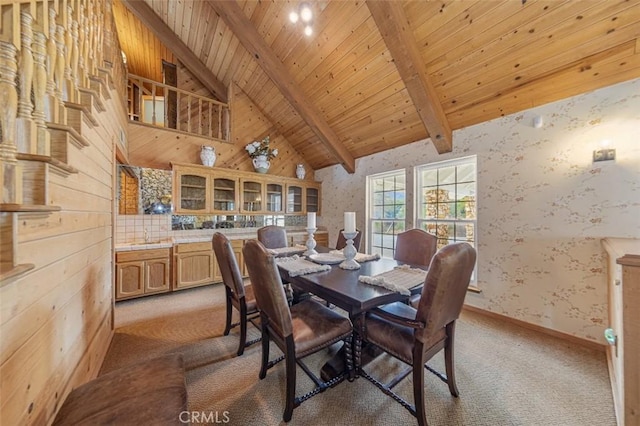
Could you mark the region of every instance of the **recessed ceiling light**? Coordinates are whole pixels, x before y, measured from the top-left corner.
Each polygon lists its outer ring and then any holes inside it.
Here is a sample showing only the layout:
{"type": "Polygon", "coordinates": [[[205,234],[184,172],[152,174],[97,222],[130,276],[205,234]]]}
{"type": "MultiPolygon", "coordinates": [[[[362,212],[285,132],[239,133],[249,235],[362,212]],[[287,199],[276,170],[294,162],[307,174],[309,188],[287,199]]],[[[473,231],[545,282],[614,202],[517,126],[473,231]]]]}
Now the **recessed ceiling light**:
{"type": "Polygon", "coordinates": [[[300,7],[300,18],[305,22],[309,22],[312,18],[312,11],[309,5],[307,4],[302,4],[300,7]]]}
{"type": "Polygon", "coordinates": [[[311,36],[313,34],[313,30],[311,26],[310,25],[306,25],[308,26],[305,26],[304,32],[306,36],[311,36]]]}
{"type": "Polygon", "coordinates": [[[294,11],[293,11],[289,14],[289,18],[292,23],[296,23],[297,22],[299,17],[297,13],[294,11]]]}

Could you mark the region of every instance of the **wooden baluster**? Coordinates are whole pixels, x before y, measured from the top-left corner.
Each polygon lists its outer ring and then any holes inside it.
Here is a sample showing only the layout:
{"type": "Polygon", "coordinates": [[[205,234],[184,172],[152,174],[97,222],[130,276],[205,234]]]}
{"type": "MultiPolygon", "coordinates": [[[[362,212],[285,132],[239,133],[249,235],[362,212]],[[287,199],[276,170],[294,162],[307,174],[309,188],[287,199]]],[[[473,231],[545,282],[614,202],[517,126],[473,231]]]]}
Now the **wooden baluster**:
{"type": "Polygon", "coordinates": [[[198,98],[198,134],[201,135],[202,135],[203,130],[202,125],[202,98],[198,98]]]}
{"type": "Polygon", "coordinates": [[[64,35],[64,28],[60,25],[56,25],[55,41],[56,43],[56,58],[54,76],[56,84],[56,97],[58,102],[59,120],[60,124],[66,124],[66,109],[64,105],[64,101],[69,100],[67,92],[65,94],[64,69],[65,62],[64,58],[65,54],[64,35]]]}
{"type": "Polygon", "coordinates": [[[217,137],[218,139],[222,139],[222,108],[219,104],[218,109],[218,132],[217,137]]]}
{"type": "Polygon", "coordinates": [[[22,180],[21,167],[16,158],[17,148],[15,143],[17,110],[18,106],[18,97],[16,85],[17,61],[16,55],[17,49],[13,44],[0,39],[0,128],[1,132],[0,147],[0,189],[1,193],[0,203],[9,203],[22,204],[22,180]]]}
{"type": "Polygon", "coordinates": [[[226,141],[230,141],[231,140],[230,131],[230,110],[228,106],[220,106],[220,107],[223,111],[223,132],[222,139],[226,141]]]}
{"type": "Polygon", "coordinates": [[[80,80],[78,71],[79,59],[79,38],[78,21],[74,20],[71,26],[72,40],[71,61],[71,78],[73,90],[76,99],[80,99],[79,98],[78,90],[80,86],[80,80]]]}
{"type": "Polygon", "coordinates": [[[211,138],[213,134],[212,117],[212,115],[213,103],[209,101],[208,104],[209,114],[208,125],[209,127],[208,136],[211,138]]]}
{"type": "Polygon", "coordinates": [[[87,18],[85,14],[86,10],[83,3],[81,3],[80,8],[80,14],[79,18],[80,22],[79,35],[79,76],[78,87],[86,87],[86,40],[88,32],[87,25],[87,18]]]}
{"type": "Polygon", "coordinates": [[[155,125],[156,125],[156,85],[154,84],[152,84],[152,124],[155,125]]]}
{"type": "Polygon", "coordinates": [[[32,50],[32,44],[33,32],[32,30],[33,18],[28,12],[24,11],[20,13],[20,42],[21,46],[20,55],[19,80],[19,91],[18,110],[16,122],[16,136],[15,141],[18,152],[29,153],[35,153],[36,149],[36,128],[35,123],[32,119],[33,106],[31,100],[31,94],[33,78],[34,64],[32,50]]]}
{"type": "Polygon", "coordinates": [[[71,71],[71,60],[73,44],[73,39],[71,31],[72,14],[73,12],[71,5],[68,5],[63,13],[65,13],[62,26],[64,33],[64,44],[65,48],[64,53],[64,86],[65,100],[76,102],[78,101],[74,93],[71,71]]]}
{"type": "Polygon", "coordinates": [[[56,12],[52,6],[49,10],[49,20],[48,37],[46,47],[46,64],[47,80],[45,106],[45,110],[46,120],[50,122],[60,123],[57,99],[55,97],[55,72],[57,56],[57,50],[55,41],[56,23],[56,12]]]}
{"type": "Polygon", "coordinates": [[[33,113],[33,117],[37,127],[36,149],[36,153],[42,155],[50,155],[50,135],[46,128],[45,119],[46,119],[45,108],[45,103],[47,84],[47,76],[45,63],[46,57],[46,39],[44,33],[37,30],[34,34],[33,48],[34,58],[34,75],[33,84],[35,107],[33,113]]]}
{"type": "Polygon", "coordinates": [[[187,122],[187,132],[191,132],[192,131],[191,124],[191,96],[189,95],[187,95],[187,115],[188,113],[187,122]]]}

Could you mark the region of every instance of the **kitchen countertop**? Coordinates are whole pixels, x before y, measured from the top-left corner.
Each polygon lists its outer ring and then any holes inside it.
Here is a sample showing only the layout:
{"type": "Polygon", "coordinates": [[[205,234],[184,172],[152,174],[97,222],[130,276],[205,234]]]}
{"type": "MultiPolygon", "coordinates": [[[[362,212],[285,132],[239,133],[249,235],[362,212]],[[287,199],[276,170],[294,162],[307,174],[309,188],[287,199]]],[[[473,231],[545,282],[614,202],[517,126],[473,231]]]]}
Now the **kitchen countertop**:
{"type": "MultiPolygon", "coordinates": [[[[115,252],[166,248],[171,248],[174,244],[185,243],[204,242],[211,241],[212,237],[215,232],[221,232],[226,235],[228,239],[232,240],[243,239],[253,239],[257,237],[257,227],[250,230],[241,228],[239,229],[226,229],[202,230],[195,235],[191,236],[182,236],[172,237],[153,242],[130,242],[115,244],[115,252]]],[[[307,235],[307,231],[302,228],[287,228],[287,236],[307,235]]],[[[329,232],[324,229],[318,229],[315,234],[326,233],[329,232]]],[[[188,231],[191,233],[195,231],[188,231]]]]}

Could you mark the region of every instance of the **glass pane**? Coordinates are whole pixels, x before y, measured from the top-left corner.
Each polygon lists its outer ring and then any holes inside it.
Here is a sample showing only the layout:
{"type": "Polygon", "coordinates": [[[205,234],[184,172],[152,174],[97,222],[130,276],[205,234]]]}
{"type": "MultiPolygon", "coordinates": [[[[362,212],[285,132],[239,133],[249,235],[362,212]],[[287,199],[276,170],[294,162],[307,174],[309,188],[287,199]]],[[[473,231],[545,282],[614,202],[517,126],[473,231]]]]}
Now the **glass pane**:
{"type": "Polygon", "coordinates": [[[394,208],[394,218],[397,219],[405,219],[405,205],[403,204],[399,205],[395,205],[394,208]]]}
{"type": "Polygon", "coordinates": [[[455,226],[455,237],[456,241],[474,241],[474,225],[469,223],[470,224],[457,223],[455,226]]]}
{"type": "Polygon", "coordinates": [[[372,187],[373,186],[372,190],[375,192],[379,192],[383,191],[383,179],[375,179],[374,178],[372,187]]]}
{"type": "Polygon", "coordinates": [[[374,206],[373,209],[372,218],[377,219],[382,219],[383,217],[383,207],[379,206],[374,206]]]}
{"type": "Polygon", "coordinates": [[[394,204],[396,201],[396,192],[392,191],[388,191],[383,193],[384,195],[383,201],[385,205],[394,204]]]}
{"type": "Polygon", "coordinates": [[[378,206],[383,204],[384,197],[384,193],[382,192],[377,192],[373,194],[373,205],[378,205],[378,206]]]}
{"type": "Polygon", "coordinates": [[[393,205],[388,205],[383,208],[383,214],[384,214],[383,218],[388,219],[392,219],[396,218],[395,215],[395,206],[393,205]]]}
{"type": "Polygon", "coordinates": [[[441,223],[437,225],[435,235],[440,239],[452,239],[454,235],[454,225],[452,224],[441,224],[441,223]]]}
{"type": "Polygon", "coordinates": [[[441,203],[437,205],[437,217],[440,219],[454,219],[455,217],[455,203],[441,203]]]}
{"type": "Polygon", "coordinates": [[[438,183],[441,185],[446,184],[455,183],[455,176],[456,166],[451,166],[449,167],[443,167],[438,169],[438,183]]]}
{"type": "Polygon", "coordinates": [[[456,185],[456,190],[457,200],[463,200],[470,199],[475,200],[475,183],[460,183],[456,185]]]}
{"type": "Polygon", "coordinates": [[[423,187],[426,186],[433,186],[437,184],[437,178],[438,174],[437,169],[432,169],[434,170],[428,170],[422,171],[421,179],[421,183],[423,187]]]}
{"type": "Polygon", "coordinates": [[[458,219],[476,219],[476,204],[474,200],[467,200],[465,201],[459,201],[457,204],[457,215],[458,219]]]}
{"type": "Polygon", "coordinates": [[[381,246],[382,242],[382,235],[378,233],[374,233],[372,236],[372,244],[375,246],[381,246]]]}
{"type": "Polygon", "coordinates": [[[446,202],[456,200],[456,195],[455,191],[456,189],[456,185],[441,185],[437,191],[437,197],[439,202],[446,202]]]}
{"type": "Polygon", "coordinates": [[[457,182],[474,182],[476,179],[476,165],[477,164],[473,163],[466,164],[457,166],[457,182]]]}
{"type": "Polygon", "coordinates": [[[431,234],[436,235],[437,230],[437,226],[436,222],[424,222],[423,225],[422,229],[427,230],[425,231],[431,234]]]}

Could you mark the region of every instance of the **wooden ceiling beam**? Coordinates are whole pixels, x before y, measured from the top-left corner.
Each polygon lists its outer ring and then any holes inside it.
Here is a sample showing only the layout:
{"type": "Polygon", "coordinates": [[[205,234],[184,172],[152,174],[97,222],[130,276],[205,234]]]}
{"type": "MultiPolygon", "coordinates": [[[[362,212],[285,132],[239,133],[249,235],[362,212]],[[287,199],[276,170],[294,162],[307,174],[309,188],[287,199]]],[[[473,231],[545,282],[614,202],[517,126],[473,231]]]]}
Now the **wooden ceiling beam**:
{"type": "Polygon", "coordinates": [[[393,59],[397,69],[406,87],[410,97],[435,147],[440,154],[452,151],[452,131],[436,92],[427,72],[426,66],[422,58],[401,2],[393,1],[387,1],[367,0],[367,5],[383,39],[393,59]]]}
{"type": "Polygon", "coordinates": [[[322,116],[320,112],[308,99],[295,82],[295,80],[289,71],[273,52],[235,1],[208,0],[207,2],[226,24],[278,88],[283,95],[320,140],[350,174],[355,172],[355,159],[340,141],[337,135],[322,116]]]}
{"type": "Polygon", "coordinates": [[[217,78],[206,66],[154,11],[148,4],[140,0],[120,0],[143,24],[153,32],[156,36],[173,54],[216,98],[222,102],[228,102],[228,92],[226,86],[221,82],[217,78]]]}

